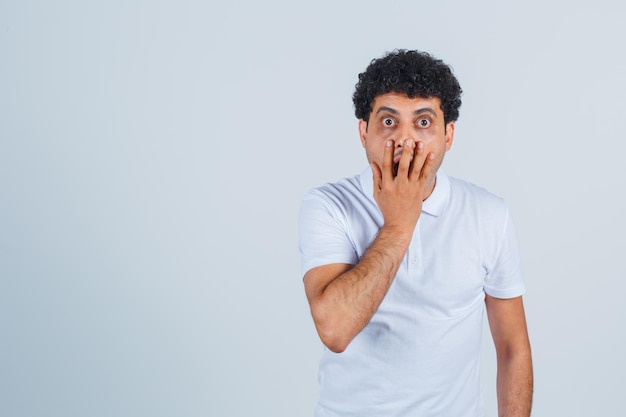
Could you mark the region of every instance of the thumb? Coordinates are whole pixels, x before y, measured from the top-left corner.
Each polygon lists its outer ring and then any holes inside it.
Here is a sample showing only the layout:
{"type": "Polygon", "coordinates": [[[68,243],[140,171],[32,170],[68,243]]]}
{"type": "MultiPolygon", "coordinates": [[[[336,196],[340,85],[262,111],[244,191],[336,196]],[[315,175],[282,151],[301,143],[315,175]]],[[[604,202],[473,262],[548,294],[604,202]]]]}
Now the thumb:
{"type": "Polygon", "coordinates": [[[371,162],[370,164],[372,171],[373,179],[374,191],[380,190],[382,187],[382,171],[378,165],[374,162],[371,162]]]}

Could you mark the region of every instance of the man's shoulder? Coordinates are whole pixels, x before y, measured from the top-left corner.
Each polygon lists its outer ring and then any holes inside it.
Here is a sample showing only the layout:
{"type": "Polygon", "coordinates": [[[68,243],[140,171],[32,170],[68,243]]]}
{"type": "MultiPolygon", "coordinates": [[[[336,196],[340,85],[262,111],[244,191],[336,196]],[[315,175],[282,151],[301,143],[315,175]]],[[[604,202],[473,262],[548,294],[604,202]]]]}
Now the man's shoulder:
{"type": "Polygon", "coordinates": [[[463,192],[475,195],[479,198],[483,198],[501,200],[503,199],[501,197],[482,186],[466,180],[456,177],[452,176],[448,176],[453,191],[459,192],[463,192]]]}
{"type": "Polygon", "coordinates": [[[457,177],[449,176],[451,191],[451,195],[453,199],[460,203],[465,204],[472,202],[489,207],[494,210],[506,210],[507,206],[505,200],[500,196],[492,192],[481,186],[474,183],[457,177]]]}
{"type": "Polygon", "coordinates": [[[329,200],[339,202],[349,200],[361,199],[365,197],[363,190],[363,185],[361,182],[361,174],[350,177],[346,177],[333,182],[329,182],[310,189],[305,195],[305,199],[310,198],[321,198],[325,200],[329,200]]]}

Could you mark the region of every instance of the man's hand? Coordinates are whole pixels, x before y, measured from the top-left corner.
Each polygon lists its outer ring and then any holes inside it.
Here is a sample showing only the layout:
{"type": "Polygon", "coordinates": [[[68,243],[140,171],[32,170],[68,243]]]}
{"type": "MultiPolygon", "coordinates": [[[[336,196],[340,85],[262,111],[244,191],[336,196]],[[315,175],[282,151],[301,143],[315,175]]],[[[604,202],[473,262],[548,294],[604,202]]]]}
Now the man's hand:
{"type": "Polygon", "coordinates": [[[386,226],[412,235],[416,223],[420,215],[423,201],[430,195],[434,186],[436,171],[436,167],[434,163],[434,154],[425,152],[423,142],[415,142],[411,139],[406,139],[400,149],[394,153],[395,146],[393,140],[388,140],[385,145],[382,169],[375,162],[371,163],[373,173],[374,197],[383,215],[386,226]],[[396,175],[394,175],[394,161],[399,158],[396,175]]]}

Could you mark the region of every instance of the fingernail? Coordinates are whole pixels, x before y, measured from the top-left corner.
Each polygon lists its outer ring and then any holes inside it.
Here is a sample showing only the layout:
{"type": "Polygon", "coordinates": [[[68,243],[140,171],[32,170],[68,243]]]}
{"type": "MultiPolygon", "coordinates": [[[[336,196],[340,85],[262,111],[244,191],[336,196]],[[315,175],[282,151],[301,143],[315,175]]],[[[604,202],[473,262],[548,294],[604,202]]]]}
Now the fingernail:
{"type": "Polygon", "coordinates": [[[388,140],[385,144],[387,148],[391,147],[393,144],[394,143],[390,140],[388,140]]]}
{"type": "Polygon", "coordinates": [[[417,145],[418,149],[423,149],[424,146],[423,142],[418,142],[417,145]]]}
{"type": "Polygon", "coordinates": [[[405,143],[407,146],[408,147],[412,147],[413,145],[413,141],[410,139],[409,139],[405,141],[405,143]]]}

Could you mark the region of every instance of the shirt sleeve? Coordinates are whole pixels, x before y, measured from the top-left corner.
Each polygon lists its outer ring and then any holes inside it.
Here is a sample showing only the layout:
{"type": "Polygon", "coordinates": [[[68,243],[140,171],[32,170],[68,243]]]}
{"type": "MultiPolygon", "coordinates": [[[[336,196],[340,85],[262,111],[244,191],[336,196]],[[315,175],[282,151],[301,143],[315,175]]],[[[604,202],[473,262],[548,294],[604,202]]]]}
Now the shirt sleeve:
{"type": "Polygon", "coordinates": [[[526,290],[523,278],[521,263],[515,226],[507,206],[506,210],[500,242],[493,267],[487,274],[485,281],[484,291],[489,295],[496,298],[508,299],[517,297],[523,294],[526,290]]]}
{"type": "Polygon", "coordinates": [[[303,277],[311,268],[323,265],[340,263],[353,265],[357,263],[357,256],[354,246],[349,237],[347,222],[340,210],[336,207],[318,190],[312,190],[306,195],[301,204],[299,218],[299,249],[301,257],[301,272],[303,277]]]}

